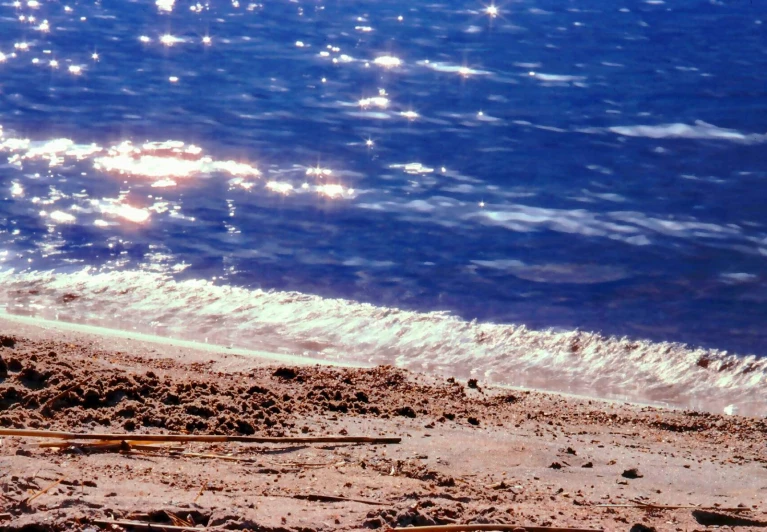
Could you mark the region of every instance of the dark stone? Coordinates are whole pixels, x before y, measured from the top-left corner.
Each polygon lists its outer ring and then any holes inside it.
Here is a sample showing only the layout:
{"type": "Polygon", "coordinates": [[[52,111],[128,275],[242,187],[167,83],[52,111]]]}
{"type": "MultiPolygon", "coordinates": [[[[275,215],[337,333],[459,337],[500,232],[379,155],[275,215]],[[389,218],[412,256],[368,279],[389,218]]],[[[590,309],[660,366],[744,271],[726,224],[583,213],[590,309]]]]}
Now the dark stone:
{"type": "Polygon", "coordinates": [[[408,406],[404,406],[396,410],[395,413],[398,415],[406,417],[414,418],[416,417],[416,413],[412,407],[408,406]]]}
{"type": "Polygon", "coordinates": [[[279,367],[273,374],[273,376],[287,380],[291,380],[297,377],[297,373],[294,369],[286,367],[279,367]]]}
{"type": "Polygon", "coordinates": [[[16,343],[16,339],[10,336],[2,335],[0,335],[0,346],[4,347],[13,348],[14,348],[16,343]]]}
{"type": "Polygon", "coordinates": [[[644,477],[642,476],[636,468],[626,469],[622,474],[622,477],[629,479],[635,479],[644,477]]]}

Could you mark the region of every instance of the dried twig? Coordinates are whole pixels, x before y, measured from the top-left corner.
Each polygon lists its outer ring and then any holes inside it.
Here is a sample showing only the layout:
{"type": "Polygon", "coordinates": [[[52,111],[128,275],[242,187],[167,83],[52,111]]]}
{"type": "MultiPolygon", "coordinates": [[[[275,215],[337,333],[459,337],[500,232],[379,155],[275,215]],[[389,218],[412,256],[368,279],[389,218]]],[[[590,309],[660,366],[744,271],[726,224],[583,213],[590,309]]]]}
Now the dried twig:
{"type": "Polygon", "coordinates": [[[271,497],[282,497],[299,499],[318,502],[355,502],[363,504],[376,505],[383,506],[389,504],[387,503],[364,499],[356,499],[337,496],[318,494],[293,494],[295,495],[285,494],[265,493],[264,496],[271,497]]]}
{"type": "Polygon", "coordinates": [[[188,521],[167,510],[164,510],[165,515],[169,518],[174,525],[179,526],[191,527],[194,525],[188,521]]]}
{"type": "MultiPolygon", "coordinates": [[[[121,444],[111,440],[106,440],[104,441],[88,442],[80,441],[64,441],[42,442],[33,445],[40,448],[63,448],[77,446],[83,448],[83,447],[96,448],[102,446],[107,447],[121,444]]],[[[157,442],[145,440],[135,439],[131,440],[123,440],[133,448],[143,448],[160,450],[171,449],[184,449],[180,446],[172,446],[171,443],[157,442]]]]}
{"type": "Polygon", "coordinates": [[[220,459],[226,461],[230,461],[252,463],[259,463],[258,459],[250,457],[241,457],[218,454],[188,452],[171,452],[170,456],[180,456],[198,458],[220,459]]]}
{"type": "Polygon", "coordinates": [[[48,491],[62,482],[66,478],[63,476],[56,481],[50,484],[33,495],[24,500],[22,504],[27,505],[33,500],[42,495],[48,491]]]}
{"type": "Polygon", "coordinates": [[[61,398],[70,392],[76,389],[84,384],[91,379],[92,375],[90,375],[82,379],[73,385],[67,388],[47,401],[40,407],[40,411],[43,412],[51,406],[52,406],[55,401],[61,398]]]}
{"type": "Polygon", "coordinates": [[[156,442],[234,442],[257,443],[371,443],[388,444],[401,443],[401,438],[391,437],[324,436],[318,437],[270,437],[250,436],[174,434],[121,434],[79,433],[25,429],[0,429],[0,435],[20,437],[51,438],[73,440],[110,440],[114,441],[137,440],[156,442]]]}
{"type": "Polygon", "coordinates": [[[751,509],[747,507],[706,507],[694,505],[659,505],[635,500],[631,500],[632,504],[607,504],[591,505],[592,507],[613,508],[640,508],[648,510],[665,510],[688,509],[736,512],[751,511],[751,509]]]}
{"type": "Polygon", "coordinates": [[[121,520],[94,520],[93,523],[103,527],[108,527],[112,525],[127,527],[138,530],[148,530],[160,532],[165,531],[169,532],[184,531],[189,531],[198,532],[204,529],[188,526],[167,525],[158,523],[153,523],[137,521],[121,520]]]}
{"type": "Polygon", "coordinates": [[[317,494],[298,494],[290,496],[293,498],[319,502],[354,502],[363,504],[383,506],[389,504],[381,502],[364,499],[358,499],[327,495],[317,494]]]}
{"type": "Polygon", "coordinates": [[[526,532],[603,532],[603,529],[596,529],[545,527],[537,526],[506,524],[471,524],[467,525],[441,525],[401,528],[395,528],[389,529],[389,532],[412,532],[416,531],[423,532],[460,532],[483,531],[509,531],[522,530],[526,532]]]}
{"type": "Polygon", "coordinates": [[[201,487],[197,495],[193,501],[193,503],[196,503],[197,501],[202,495],[207,486],[207,482],[205,482],[201,487]]]}

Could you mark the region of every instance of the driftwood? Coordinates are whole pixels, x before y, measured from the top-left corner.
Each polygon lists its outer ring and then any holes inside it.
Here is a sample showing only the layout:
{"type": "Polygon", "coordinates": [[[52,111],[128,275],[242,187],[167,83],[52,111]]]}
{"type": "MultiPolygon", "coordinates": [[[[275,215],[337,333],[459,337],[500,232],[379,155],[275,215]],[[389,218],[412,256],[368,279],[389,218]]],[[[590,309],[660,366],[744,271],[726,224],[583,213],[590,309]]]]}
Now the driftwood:
{"type": "Polygon", "coordinates": [[[109,527],[113,525],[131,528],[137,530],[150,530],[158,532],[167,531],[167,532],[194,531],[198,532],[206,529],[188,526],[168,525],[163,524],[138,521],[122,520],[94,520],[93,523],[103,527],[109,527]]]}
{"type": "Polygon", "coordinates": [[[22,429],[0,429],[0,436],[28,437],[39,438],[52,438],[70,440],[87,440],[120,441],[140,440],[146,442],[212,442],[217,443],[226,442],[263,443],[367,443],[390,444],[400,443],[402,438],[392,437],[321,436],[317,437],[271,437],[249,436],[174,434],[115,434],[93,433],[77,433],[57,431],[22,429]]]}
{"type": "Polygon", "coordinates": [[[547,527],[518,525],[510,524],[469,524],[467,525],[441,525],[401,528],[393,528],[388,530],[391,532],[461,532],[484,531],[535,532],[604,532],[603,529],[596,529],[547,527]]]}

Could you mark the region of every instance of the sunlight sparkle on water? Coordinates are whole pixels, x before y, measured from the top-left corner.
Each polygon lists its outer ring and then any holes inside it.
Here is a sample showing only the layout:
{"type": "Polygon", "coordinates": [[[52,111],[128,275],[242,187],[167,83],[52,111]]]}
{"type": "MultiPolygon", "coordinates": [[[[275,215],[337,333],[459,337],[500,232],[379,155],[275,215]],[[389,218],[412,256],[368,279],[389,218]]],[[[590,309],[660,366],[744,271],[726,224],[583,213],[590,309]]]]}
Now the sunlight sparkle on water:
{"type": "Polygon", "coordinates": [[[373,107],[384,108],[388,107],[390,102],[388,98],[381,96],[375,96],[377,97],[364,98],[359,100],[358,105],[363,108],[373,107]]]}
{"type": "Polygon", "coordinates": [[[174,44],[183,42],[183,39],[179,38],[176,37],[170,34],[165,34],[161,36],[160,40],[162,44],[169,47],[174,45],[174,44]]]}
{"type": "Polygon", "coordinates": [[[322,168],[318,166],[317,167],[313,167],[306,170],[306,175],[314,175],[320,177],[330,176],[332,174],[332,170],[328,168],[322,168]]]}
{"type": "Polygon", "coordinates": [[[49,218],[56,222],[61,223],[72,223],[76,221],[76,217],[68,213],[60,211],[54,211],[50,213],[49,218]]]}
{"type": "Polygon", "coordinates": [[[288,183],[274,181],[270,181],[266,184],[266,188],[275,192],[285,195],[289,193],[293,190],[293,186],[288,183]]]}
{"type": "Polygon", "coordinates": [[[170,12],[174,9],[175,0],[156,0],[156,5],[159,11],[164,12],[170,12]]]}
{"type": "MultiPolygon", "coordinates": [[[[342,186],[337,184],[325,184],[317,187],[318,193],[332,199],[344,196],[344,190],[342,186]]],[[[354,191],[350,189],[351,193],[354,191]]]]}
{"type": "Polygon", "coordinates": [[[376,58],[373,62],[377,65],[382,66],[385,68],[392,68],[401,66],[402,62],[399,58],[392,56],[381,56],[376,58]]]}

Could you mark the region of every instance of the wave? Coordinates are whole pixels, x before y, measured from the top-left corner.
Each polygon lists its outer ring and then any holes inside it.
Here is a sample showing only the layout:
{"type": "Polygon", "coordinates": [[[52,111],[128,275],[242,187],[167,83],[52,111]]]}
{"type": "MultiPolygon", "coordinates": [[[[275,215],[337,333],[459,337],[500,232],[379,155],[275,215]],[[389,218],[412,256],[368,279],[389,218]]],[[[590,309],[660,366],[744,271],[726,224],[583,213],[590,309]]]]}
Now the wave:
{"type": "Polygon", "coordinates": [[[580,331],[535,331],[520,325],[494,324],[463,320],[444,312],[416,312],[294,292],[267,291],[217,285],[205,280],[175,280],[166,275],[142,271],[98,272],[88,269],[72,273],[35,272],[19,273],[9,270],[0,273],[0,303],[8,312],[134,331],[248,349],[298,355],[344,364],[390,364],[418,371],[464,378],[474,377],[492,383],[675,406],[758,415],[767,414],[767,359],[729,354],[721,351],[691,348],[681,344],[629,340],[580,331]]]}
{"type": "Polygon", "coordinates": [[[639,137],[644,137],[656,139],[669,138],[680,138],[704,140],[718,140],[752,144],[767,142],[767,134],[745,133],[732,129],[723,128],[698,120],[692,125],[680,123],[656,125],[640,125],[609,127],[609,131],[622,136],[639,137]]]}

